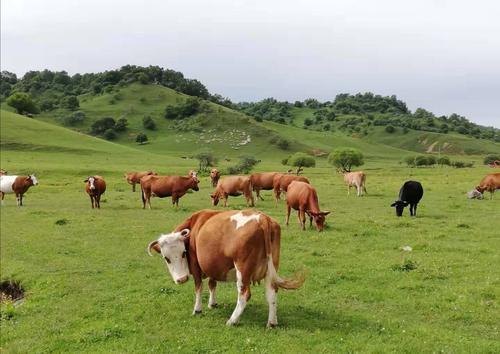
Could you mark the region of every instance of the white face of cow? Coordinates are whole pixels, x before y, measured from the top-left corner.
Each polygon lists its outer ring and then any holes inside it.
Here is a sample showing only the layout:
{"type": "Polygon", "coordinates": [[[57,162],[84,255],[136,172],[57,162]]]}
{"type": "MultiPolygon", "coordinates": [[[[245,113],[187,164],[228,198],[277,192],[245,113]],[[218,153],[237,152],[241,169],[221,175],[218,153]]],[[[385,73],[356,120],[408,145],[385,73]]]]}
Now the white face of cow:
{"type": "Polygon", "coordinates": [[[95,183],[95,179],[94,177],[90,177],[89,176],[88,181],[90,185],[90,190],[95,190],[95,186],[94,181],[95,183]]]}
{"type": "Polygon", "coordinates": [[[189,269],[185,244],[185,242],[190,231],[189,229],[185,229],[180,232],[176,232],[164,235],[161,236],[158,240],[151,243],[149,248],[154,248],[158,251],[157,245],[159,246],[160,252],[166,263],[168,269],[172,277],[176,284],[181,284],[187,282],[189,275],[189,269]]]}
{"type": "Polygon", "coordinates": [[[35,186],[38,185],[38,181],[36,177],[34,175],[30,175],[30,178],[35,186]]]}

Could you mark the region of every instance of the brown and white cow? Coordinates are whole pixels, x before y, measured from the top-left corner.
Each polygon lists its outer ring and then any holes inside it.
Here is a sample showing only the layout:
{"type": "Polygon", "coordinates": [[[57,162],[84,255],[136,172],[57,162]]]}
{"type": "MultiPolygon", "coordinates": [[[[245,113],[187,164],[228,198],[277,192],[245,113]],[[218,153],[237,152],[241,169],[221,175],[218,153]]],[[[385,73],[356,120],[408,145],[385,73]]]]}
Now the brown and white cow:
{"type": "Polygon", "coordinates": [[[163,198],[171,196],[173,205],[178,206],[179,199],[186,194],[189,189],[196,191],[200,190],[198,186],[199,181],[197,177],[179,176],[159,176],[152,175],[148,176],[144,176],[140,181],[142,192],[141,194],[143,203],[143,210],[148,203],[150,210],[151,208],[151,204],[150,199],[152,195],[161,198],[163,198]]]}
{"type": "Polygon", "coordinates": [[[96,208],[100,209],[100,203],[101,195],[105,193],[106,189],[106,183],[102,176],[94,175],[96,176],[90,176],[84,181],[86,184],[86,191],[90,198],[92,208],[96,208]]]}
{"type": "Polygon", "coordinates": [[[16,176],[0,175],[0,194],[2,205],[4,198],[5,194],[16,194],[16,202],[17,206],[23,206],[22,199],[23,201],[23,196],[31,186],[35,186],[38,185],[38,180],[34,175],[24,176],[16,176]]]}
{"type": "Polygon", "coordinates": [[[231,325],[237,324],[251,295],[250,284],[265,280],[265,292],[269,307],[267,327],[277,326],[277,292],[278,288],[289,289],[298,289],[304,282],[303,276],[292,279],[282,279],[277,272],[279,267],[281,230],[277,222],[265,214],[254,210],[232,211],[201,210],[195,213],[176,228],[173,233],[162,235],[148,245],[148,254],[152,249],[161,254],[176,285],[185,283],[191,273],[194,280],[196,297],[193,314],[202,313],[202,278],[209,277],[209,295],[208,307],[213,308],[217,306],[215,294],[217,281],[236,281],[238,293],[236,307],[226,324],[231,325]]]}
{"type": "Polygon", "coordinates": [[[210,173],[210,176],[213,188],[214,187],[216,187],[221,176],[221,173],[215,168],[213,168],[210,173]]]}
{"type": "Polygon", "coordinates": [[[275,199],[276,204],[280,199],[281,192],[286,192],[288,188],[289,185],[294,181],[299,181],[307,183],[310,181],[306,178],[301,176],[297,176],[284,174],[278,174],[274,177],[273,182],[273,188],[275,199]]]}
{"type": "Polygon", "coordinates": [[[350,195],[350,191],[351,187],[356,187],[357,191],[357,195],[358,197],[362,195],[362,189],[366,195],[367,191],[365,186],[366,180],[366,176],[364,172],[360,171],[357,172],[347,172],[343,173],[344,180],[347,185],[348,189],[348,195],[350,195]]]}
{"type": "Polygon", "coordinates": [[[220,199],[224,199],[224,207],[227,207],[228,196],[239,196],[243,194],[247,202],[247,206],[254,207],[254,200],[252,192],[252,187],[251,182],[249,177],[245,176],[229,176],[224,178],[220,179],[215,190],[211,195],[212,201],[212,205],[217,206],[220,199]]]}
{"type": "Polygon", "coordinates": [[[156,175],[158,174],[152,171],[143,171],[141,172],[129,172],[125,173],[124,177],[127,181],[128,183],[132,185],[132,191],[135,192],[135,188],[136,184],[140,184],[140,179],[145,176],[150,175],[156,175]]]}
{"type": "Polygon", "coordinates": [[[287,207],[286,224],[288,227],[291,209],[297,210],[298,217],[302,230],[305,230],[305,223],[306,219],[305,214],[309,215],[310,223],[310,228],[312,225],[312,220],[314,219],[317,229],[320,233],[324,229],[325,217],[331,212],[327,211],[320,211],[317,193],[315,189],[307,183],[298,181],[294,181],[289,184],[286,196],[287,207]]]}
{"type": "Polygon", "coordinates": [[[257,198],[264,200],[261,196],[260,193],[261,190],[273,190],[273,181],[276,175],[282,175],[282,173],[274,172],[267,172],[263,173],[255,173],[250,176],[250,179],[252,186],[254,192],[255,190],[257,198]]]}
{"type": "Polygon", "coordinates": [[[476,190],[482,194],[483,194],[485,190],[490,192],[490,199],[494,198],[493,197],[494,192],[498,189],[500,189],[500,173],[493,173],[486,175],[480,182],[480,183],[476,188],[476,190]]]}

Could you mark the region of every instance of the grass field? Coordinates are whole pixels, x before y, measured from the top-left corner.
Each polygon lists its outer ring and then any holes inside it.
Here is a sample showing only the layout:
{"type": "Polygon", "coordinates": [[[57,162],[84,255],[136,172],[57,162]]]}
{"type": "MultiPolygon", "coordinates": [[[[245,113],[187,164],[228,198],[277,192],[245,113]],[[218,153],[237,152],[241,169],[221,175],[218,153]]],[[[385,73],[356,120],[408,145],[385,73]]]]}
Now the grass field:
{"type": "MultiPolygon", "coordinates": [[[[190,150],[178,146],[174,153],[149,151],[104,141],[41,122],[1,112],[1,167],[13,173],[36,173],[40,183],[26,194],[24,208],[16,208],[14,196],[8,195],[1,209],[1,277],[19,279],[26,290],[26,299],[16,307],[2,303],[0,349],[4,353],[49,352],[197,352],[201,353],[236,352],[450,352],[499,353],[500,275],[498,271],[500,242],[500,195],[492,200],[467,200],[465,195],[490,169],[479,167],[468,169],[434,168],[406,169],[399,163],[408,150],[376,146],[363,141],[357,147],[365,151],[368,195],[364,197],[347,196],[341,177],[320,158],[317,167],[304,171],[318,191],[322,210],[332,210],[325,232],[300,231],[294,216],[289,227],[284,226],[284,203],[275,208],[268,191],[264,193],[265,201],[257,203],[257,208],[277,219],[282,225],[281,276],[288,276],[297,270],[305,269],[307,278],[303,287],[296,291],[280,291],[278,295],[278,328],[266,331],[267,309],[263,285],[252,287],[252,297],[237,328],[229,328],[224,325],[237,303],[234,283],[218,284],[219,309],[207,309],[208,292],[204,293],[204,314],[191,317],[194,295],[192,280],[181,286],[174,285],[160,257],[149,258],[145,251],[147,244],[161,233],[169,231],[195,211],[210,207],[208,178],[203,176],[200,191],[183,196],[178,209],[171,207],[170,200],[152,199],[153,210],[142,210],[139,192],[133,193],[122,177],[124,171],[151,168],[165,174],[184,174],[196,165],[195,161],[179,159],[178,155],[190,150]],[[417,179],[424,185],[425,193],[416,218],[409,218],[408,211],[399,219],[390,205],[406,179],[417,179]],[[90,174],[100,174],[109,182],[101,210],[92,210],[82,182],[90,174]],[[412,246],[412,252],[400,250],[404,246],[412,246]]],[[[283,170],[279,156],[261,147],[251,151],[262,160],[256,171],[283,170]]],[[[332,146],[324,134],[308,132],[306,138],[325,150],[332,146]]],[[[243,198],[229,198],[230,208],[245,208],[243,198]]],[[[287,127],[285,133],[300,136],[298,128],[287,127]]],[[[335,144],[348,143],[338,134],[335,144]]],[[[270,123],[263,126],[271,130],[278,129],[270,123]]]]}

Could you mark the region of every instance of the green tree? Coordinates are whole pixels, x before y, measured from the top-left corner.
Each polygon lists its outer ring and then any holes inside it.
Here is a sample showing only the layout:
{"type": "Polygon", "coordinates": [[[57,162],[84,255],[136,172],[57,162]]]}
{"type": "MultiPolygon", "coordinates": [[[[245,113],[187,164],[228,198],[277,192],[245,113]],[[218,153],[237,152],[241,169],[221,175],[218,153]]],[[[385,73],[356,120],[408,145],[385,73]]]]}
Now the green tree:
{"type": "Polygon", "coordinates": [[[147,142],[148,140],[148,138],[146,134],[141,132],[142,133],[137,134],[136,138],[136,142],[142,145],[143,144],[147,142]]]}
{"type": "Polygon", "coordinates": [[[199,162],[199,171],[207,171],[209,167],[213,167],[217,163],[217,159],[214,155],[210,150],[204,150],[199,152],[193,157],[196,158],[199,162]]]}
{"type": "Polygon", "coordinates": [[[437,159],[437,163],[441,166],[447,165],[448,167],[451,163],[451,161],[449,157],[447,156],[442,156],[437,159]]]}
{"type": "Polygon", "coordinates": [[[99,135],[110,129],[114,129],[116,123],[114,119],[110,117],[105,117],[94,122],[91,126],[91,133],[94,134],[99,135]]]}
{"type": "Polygon", "coordinates": [[[18,114],[31,113],[37,113],[38,110],[30,94],[22,92],[17,92],[7,98],[6,103],[10,106],[16,109],[18,114]]]}
{"type": "Polygon", "coordinates": [[[121,132],[126,130],[128,125],[128,123],[127,119],[123,118],[121,118],[115,123],[114,130],[117,132],[121,132]]]}
{"type": "Polygon", "coordinates": [[[304,167],[315,167],[316,161],[315,163],[315,159],[311,156],[301,152],[297,152],[288,159],[288,164],[299,168],[304,167]]]}
{"type": "Polygon", "coordinates": [[[156,128],[156,124],[154,120],[149,116],[145,116],[143,119],[143,127],[146,129],[151,130],[155,130],[156,128]]]}
{"type": "Polygon", "coordinates": [[[68,117],[67,115],[63,120],[63,124],[67,126],[74,126],[81,123],[85,120],[85,113],[81,111],[71,113],[68,117]]]}
{"type": "Polygon", "coordinates": [[[65,96],[61,101],[61,106],[64,108],[71,110],[77,110],[75,109],[79,108],[79,102],[77,97],[73,95],[69,95],[71,96],[65,96]]]}
{"type": "Polygon", "coordinates": [[[113,129],[108,129],[104,132],[103,136],[108,140],[112,140],[116,139],[117,135],[116,131],[113,129]]]}
{"type": "Polygon", "coordinates": [[[396,131],[395,127],[391,125],[387,125],[385,128],[385,130],[386,132],[391,134],[395,132],[396,131]]]}
{"type": "Polygon", "coordinates": [[[350,172],[352,167],[356,166],[360,166],[364,164],[364,156],[359,150],[351,148],[340,148],[333,151],[328,157],[328,162],[333,165],[339,169],[343,172],[350,172]]]}

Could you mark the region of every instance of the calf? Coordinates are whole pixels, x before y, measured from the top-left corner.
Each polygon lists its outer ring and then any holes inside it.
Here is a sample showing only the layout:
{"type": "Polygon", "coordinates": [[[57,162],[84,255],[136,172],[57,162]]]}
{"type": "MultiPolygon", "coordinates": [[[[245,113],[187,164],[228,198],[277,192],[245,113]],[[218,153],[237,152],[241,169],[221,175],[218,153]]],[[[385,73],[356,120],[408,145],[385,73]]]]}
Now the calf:
{"type": "Polygon", "coordinates": [[[347,172],[343,173],[344,180],[347,185],[348,189],[348,195],[350,195],[350,191],[351,187],[356,187],[357,191],[357,195],[358,197],[362,195],[362,189],[366,195],[367,191],[365,185],[366,180],[366,176],[364,172],[360,171],[357,172],[347,172]]]}
{"type": "Polygon", "coordinates": [[[237,196],[244,195],[248,205],[253,208],[254,204],[254,200],[252,192],[252,187],[251,182],[249,177],[245,176],[229,176],[219,180],[216,189],[213,194],[211,194],[212,201],[212,205],[214,206],[218,205],[220,198],[224,199],[224,207],[227,207],[228,196],[237,196]]]}
{"type": "Polygon", "coordinates": [[[140,181],[142,193],[143,209],[147,206],[145,205],[148,204],[151,210],[151,206],[150,199],[152,195],[162,198],[171,196],[173,205],[178,207],[179,199],[186,194],[189,189],[196,191],[200,190],[198,186],[199,181],[197,177],[177,176],[155,176],[151,175],[143,177],[140,181]]]}
{"type": "Polygon", "coordinates": [[[268,172],[266,173],[257,173],[250,175],[250,179],[253,189],[256,193],[257,198],[264,200],[261,196],[260,193],[261,190],[273,190],[273,180],[276,175],[282,175],[281,173],[275,172],[268,172]]]}
{"type": "Polygon", "coordinates": [[[309,180],[306,178],[301,176],[297,176],[282,174],[276,174],[273,180],[273,188],[275,199],[276,205],[280,199],[281,192],[286,192],[288,188],[289,185],[294,181],[299,181],[304,182],[309,184],[309,180]]]}
{"type": "Polygon", "coordinates": [[[91,205],[93,209],[96,208],[100,209],[100,203],[101,195],[105,193],[106,189],[106,183],[104,179],[100,176],[94,175],[96,176],[90,176],[84,181],[86,184],[86,191],[89,196],[91,201],[91,205]]]}
{"type": "Polygon", "coordinates": [[[304,283],[304,276],[294,279],[282,279],[277,272],[279,266],[281,229],[278,223],[263,213],[251,210],[239,211],[224,211],[202,210],[192,215],[171,233],[163,235],[148,245],[148,254],[153,250],[162,255],[175,284],[185,283],[191,273],[194,280],[196,297],[193,314],[202,313],[202,279],[207,276],[210,293],[208,304],[209,308],[216,307],[215,293],[217,281],[236,281],[238,293],[236,307],[226,324],[231,325],[237,324],[251,295],[250,284],[264,280],[266,296],[269,307],[267,327],[277,326],[277,292],[278,288],[289,289],[297,289],[304,283]]]}
{"type": "Polygon", "coordinates": [[[23,196],[31,186],[39,185],[37,179],[34,175],[24,176],[16,176],[0,175],[0,194],[2,205],[4,198],[5,194],[16,194],[16,202],[17,206],[23,206],[23,196]]]}
{"type": "Polygon", "coordinates": [[[288,227],[291,208],[297,211],[298,217],[302,230],[305,230],[305,214],[309,215],[310,223],[310,228],[312,225],[312,220],[314,219],[318,232],[322,232],[324,228],[325,218],[330,212],[328,211],[324,212],[320,211],[316,189],[304,182],[296,181],[292,181],[288,187],[288,190],[286,194],[287,209],[286,224],[288,227]]]}
{"type": "Polygon", "coordinates": [[[136,184],[140,184],[140,179],[145,176],[150,175],[156,175],[158,174],[152,171],[143,171],[141,172],[131,172],[125,173],[124,178],[126,179],[128,183],[132,185],[132,191],[135,192],[135,188],[136,184]]]}
{"type": "Polygon", "coordinates": [[[217,187],[218,182],[220,178],[221,174],[216,168],[213,168],[210,173],[210,176],[212,185],[214,188],[217,187]]]}
{"type": "Polygon", "coordinates": [[[390,206],[396,208],[396,213],[398,217],[402,216],[403,211],[406,206],[410,205],[410,216],[416,216],[417,205],[421,199],[423,195],[423,187],[419,182],[415,181],[408,181],[401,187],[398,199],[390,206]]]}
{"type": "Polygon", "coordinates": [[[485,190],[490,192],[490,199],[494,198],[493,197],[494,192],[498,189],[500,189],[500,173],[493,173],[487,175],[481,180],[479,185],[476,188],[477,191],[482,194],[483,194],[485,190]]]}

